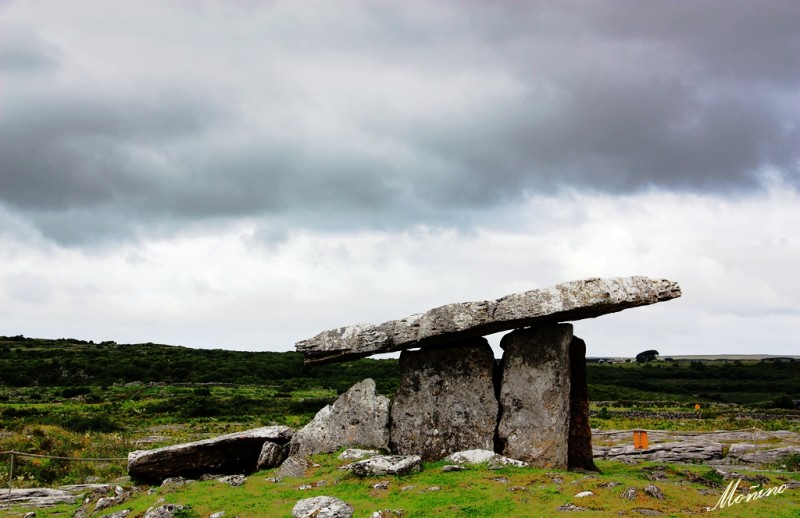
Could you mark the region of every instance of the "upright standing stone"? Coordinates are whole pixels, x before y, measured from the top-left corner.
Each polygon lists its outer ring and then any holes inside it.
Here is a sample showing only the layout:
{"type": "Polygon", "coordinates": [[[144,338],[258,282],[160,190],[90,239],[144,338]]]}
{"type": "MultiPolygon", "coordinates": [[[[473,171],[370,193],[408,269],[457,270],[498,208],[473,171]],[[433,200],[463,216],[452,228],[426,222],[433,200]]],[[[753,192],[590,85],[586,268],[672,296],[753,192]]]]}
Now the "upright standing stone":
{"type": "Polygon", "coordinates": [[[534,328],[520,329],[505,335],[501,341],[501,346],[504,350],[502,364],[502,384],[500,392],[501,417],[498,427],[498,442],[504,456],[524,461],[538,467],[566,468],[568,453],[568,431],[570,416],[570,374],[569,351],[572,338],[572,324],[553,324],[534,328]]]}
{"type": "Polygon", "coordinates": [[[493,449],[493,441],[497,420],[498,406],[493,387],[494,355],[485,338],[472,338],[445,348],[429,348],[416,351],[402,351],[400,358],[400,386],[391,409],[390,449],[397,454],[418,454],[425,460],[441,459],[454,452],[473,449],[493,449]]]}
{"type": "Polygon", "coordinates": [[[356,384],[338,398],[332,405],[328,405],[319,411],[311,422],[295,433],[289,445],[289,454],[294,455],[304,455],[333,452],[344,446],[357,446],[377,448],[386,448],[388,441],[389,399],[376,394],[376,386],[374,380],[368,378],[356,384]]]}
{"type": "Polygon", "coordinates": [[[582,339],[573,336],[570,346],[569,356],[570,370],[570,417],[568,447],[568,469],[598,470],[593,461],[593,453],[591,441],[591,430],[589,420],[589,405],[586,360],[586,344],[582,339]]]}

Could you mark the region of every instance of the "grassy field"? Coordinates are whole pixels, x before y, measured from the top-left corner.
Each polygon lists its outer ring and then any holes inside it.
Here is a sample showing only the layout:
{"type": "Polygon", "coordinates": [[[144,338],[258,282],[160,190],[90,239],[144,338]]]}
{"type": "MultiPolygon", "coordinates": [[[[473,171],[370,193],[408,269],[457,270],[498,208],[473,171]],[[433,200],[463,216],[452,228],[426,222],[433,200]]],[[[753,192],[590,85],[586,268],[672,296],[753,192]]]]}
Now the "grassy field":
{"type": "MultiPolygon", "coordinates": [[[[125,458],[129,451],[189,441],[265,425],[283,424],[298,428],[310,420],[318,410],[356,382],[373,376],[381,393],[392,396],[398,383],[397,360],[362,360],[334,366],[306,367],[296,353],[239,353],[231,351],[204,351],[153,344],[121,345],[110,342],[98,344],[75,341],[0,337],[0,450],[74,458],[125,458]]],[[[308,480],[266,481],[272,474],[266,471],[249,477],[244,487],[233,488],[215,481],[198,482],[179,488],[161,488],[153,495],[137,493],[131,504],[140,513],[163,497],[169,502],[190,503],[199,517],[224,509],[227,516],[287,516],[297,499],[324,493],[342,497],[357,509],[357,517],[382,508],[403,508],[408,516],[547,516],[558,512],[555,508],[570,503],[589,509],[583,514],[603,516],[649,508],[675,517],[702,512],[703,507],[713,507],[725,487],[708,469],[700,466],[664,466],[657,469],[666,475],[655,482],[667,497],[660,501],[642,493],[655,466],[600,462],[602,474],[552,473],[542,470],[473,470],[457,473],[441,473],[440,464],[427,464],[421,474],[391,480],[388,490],[372,489],[373,480],[359,480],[336,469],[340,462],[331,456],[321,456],[310,480],[325,484],[302,491],[297,488],[308,480]],[[638,495],[632,502],[618,496],[627,487],[637,487],[638,495]],[[576,501],[574,494],[589,489],[596,495],[576,501]]],[[[758,429],[800,431],[800,412],[792,402],[800,397],[800,369],[796,361],[759,361],[596,364],[588,365],[593,429],[600,430],[643,429],[683,431],[758,429]]],[[[124,461],[84,462],[17,457],[13,480],[9,480],[9,455],[0,456],[0,486],[18,488],[119,480],[126,475],[124,461]]],[[[721,516],[800,516],[796,489],[783,494],[713,512],[721,516]]],[[[795,473],[767,471],[765,485],[778,485],[799,475],[795,473]]],[[[72,516],[76,506],[37,511],[37,516],[72,516]]],[[[0,516],[20,516],[17,509],[0,516]]]]}

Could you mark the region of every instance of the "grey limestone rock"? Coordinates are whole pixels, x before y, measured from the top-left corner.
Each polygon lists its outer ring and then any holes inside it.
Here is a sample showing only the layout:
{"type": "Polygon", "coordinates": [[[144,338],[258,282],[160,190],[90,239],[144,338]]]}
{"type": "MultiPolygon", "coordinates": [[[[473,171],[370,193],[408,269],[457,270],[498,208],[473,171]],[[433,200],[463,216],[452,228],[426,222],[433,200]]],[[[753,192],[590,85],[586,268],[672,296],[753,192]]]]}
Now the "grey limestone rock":
{"type": "Polygon", "coordinates": [[[632,444],[625,444],[612,447],[595,449],[595,458],[622,460],[626,459],[663,462],[697,462],[717,460],[723,457],[723,443],[705,441],[703,442],[670,442],[650,444],[648,450],[635,450],[632,444]]]}
{"type": "Polygon", "coordinates": [[[388,442],[389,402],[388,398],[376,394],[375,382],[369,378],[356,384],[343,394],[331,405],[326,406],[318,412],[313,420],[295,434],[289,445],[289,454],[294,455],[304,455],[333,452],[344,446],[358,446],[378,448],[386,448],[388,442]]]}
{"type": "Polygon", "coordinates": [[[502,382],[499,396],[501,411],[497,432],[503,455],[527,462],[533,466],[567,469],[570,411],[570,375],[569,352],[572,339],[572,324],[553,324],[534,328],[517,330],[504,336],[500,342],[504,352],[502,362],[502,382]]]}
{"type": "Polygon", "coordinates": [[[296,343],[296,349],[305,355],[306,363],[322,363],[363,357],[378,353],[430,346],[470,337],[481,336],[538,324],[579,320],[681,297],[681,290],[677,283],[664,279],[653,279],[639,276],[606,279],[596,278],[567,282],[548,288],[509,295],[496,300],[448,304],[419,314],[377,325],[361,324],[325,331],[312,338],[296,343]]]}
{"type": "Polygon", "coordinates": [[[298,501],[292,509],[292,518],[352,518],[354,509],[349,505],[340,499],[329,496],[316,496],[318,497],[309,498],[298,501]]]}
{"type": "Polygon", "coordinates": [[[169,477],[180,476],[192,477],[211,472],[226,474],[248,473],[256,470],[257,463],[263,444],[267,441],[284,444],[290,440],[294,432],[291,428],[284,426],[269,426],[209,439],[149,450],[141,450],[128,453],[128,472],[131,477],[146,480],[162,480],[169,477]]]}
{"type": "Polygon", "coordinates": [[[290,455],[281,465],[277,472],[278,477],[292,477],[296,478],[303,477],[306,471],[313,466],[313,463],[304,456],[300,455],[290,455]]]}
{"type": "Polygon", "coordinates": [[[35,507],[48,507],[65,503],[72,504],[77,502],[77,496],[73,494],[63,490],[44,488],[21,488],[19,489],[3,489],[0,493],[0,502],[7,504],[14,504],[35,507]]]}
{"type": "Polygon", "coordinates": [[[446,460],[459,464],[481,464],[486,463],[500,465],[508,465],[518,467],[527,467],[528,463],[506,457],[489,450],[468,450],[454,453],[448,456],[446,460]]]}
{"type": "Polygon", "coordinates": [[[494,357],[490,346],[484,338],[473,338],[448,347],[423,349],[418,351],[402,351],[400,359],[400,384],[391,409],[390,451],[400,454],[417,454],[426,460],[440,459],[454,452],[472,449],[493,449],[494,434],[497,422],[498,406],[493,383],[494,357]]]}
{"type": "Polygon", "coordinates": [[[145,513],[144,518],[173,518],[177,512],[191,509],[192,506],[176,504],[162,504],[164,505],[149,508],[145,513]]]}
{"type": "Polygon", "coordinates": [[[266,441],[263,445],[257,461],[257,469],[261,470],[268,469],[278,466],[285,460],[288,455],[288,449],[287,445],[283,445],[270,441],[266,441]]]}

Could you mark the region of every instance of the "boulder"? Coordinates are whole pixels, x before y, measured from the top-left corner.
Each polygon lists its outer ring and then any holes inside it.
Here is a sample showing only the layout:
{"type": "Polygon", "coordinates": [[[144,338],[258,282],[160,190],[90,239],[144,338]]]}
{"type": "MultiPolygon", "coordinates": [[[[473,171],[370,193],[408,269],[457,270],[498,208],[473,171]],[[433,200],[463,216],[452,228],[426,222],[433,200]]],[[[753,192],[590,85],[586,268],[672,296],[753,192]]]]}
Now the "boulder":
{"type": "Polygon", "coordinates": [[[373,476],[398,475],[406,475],[410,473],[420,471],[422,458],[416,455],[383,455],[355,462],[341,468],[348,470],[360,477],[373,476]]]}
{"type": "Polygon", "coordinates": [[[424,349],[417,351],[402,351],[400,358],[400,384],[391,409],[390,441],[388,446],[392,452],[400,454],[417,454],[426,460],[440,459],[454,452],[472,449],[493,449],[493,444],[498,412],[493,382],[494,357],[490,346],[484,338],[472,338],[449,347],[424,349]]]}
{"type": "Polygon", "coordinates": [[[298,501],[292,509],[292,518],[351,518],[355,509],[343,501],[337,498],[329,496],[316,496],[318,497],[309,498],[298,501]]]}
{"type": "Polygon", "coordinates": [[[516,330],[504,336],[500,344],[504,351],[502,362],[502,382],[499,395],[501,415],[497,430],[498,442],[504,455],[527,462],[536,467],[567,468],[570,413],[570,374],[569,353],[572,340],[572,324],[553,324],[534,328],[516,330]]]}
{"type": "Polygon", "coordinates": [[[281,444],[287,444],[294,433],[291,428],[284,426],[269,426],[209,439],[159,448],[152,450],[141,450],[128,453],[128,472],[131,477],[142,480],[155,480],[160,481],[166,478],[175,476],[196,477],[206,473],[234,474],[254,472],[257,468],[258,459],[265,441],[281,444]]]}
{"type": "Polygon", "coordinates": [[[269,469],[280,465],[288,456],[288,445],[281,445],[271,441],[266,441],[263,445],[257,461],[257,469],[260,470],[269,469]]]}
{"type": "Polygon", "coordinates": [[[332,405],[328,405],[319,411],[311,422],[294,434],[289,445],[289,454],[294,455],[304,455],[333,452],[344,446],[359,446],[386,449],[389,438],[388,431],[390,399],[376,394],[375,382],[370,378],[356,384],[338,398],[332,405]]]}
{"type": "Polygon", "coordinates": [[[598,471],[593,461],[593,454],[591,440],[592,435],[589,418],[589,408],[588,387],[586,363],[586,344],[582,339],[573,336],[569,350],[570,380],[570,389],[569,402],[570,414],[567,459],[567,469],[577,469],[593,471],[598,471]]]}
{"type": "Polygon", "coordinates": [[[677,283],[664,279],[653,279],[639,276],[605,279],[593,278],[559,284],[553,287],[509,295],[496,300],[448,304],[419,314],[377,325],[361,324],[325,331],[312,338],[296,343],[296,349],[305,355],[305,363],[323,363],[358,358],[384,352],[400,351],[411,348],[424,347],[545,323],[563,322],[595,317],[633,307],[651,304],[680,297],[681,291],[677,283]]]}

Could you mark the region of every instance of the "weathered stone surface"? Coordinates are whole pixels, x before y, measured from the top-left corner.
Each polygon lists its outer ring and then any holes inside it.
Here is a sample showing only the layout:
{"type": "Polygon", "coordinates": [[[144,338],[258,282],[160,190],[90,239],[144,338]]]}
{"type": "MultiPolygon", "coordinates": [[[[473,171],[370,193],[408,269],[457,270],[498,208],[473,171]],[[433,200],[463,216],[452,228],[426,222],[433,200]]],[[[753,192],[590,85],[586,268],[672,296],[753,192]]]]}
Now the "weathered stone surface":
{"type": "Polygon", "coordinates": [[[77,500],[77,496],[73,494],[63,490],[44,488],[23,488],[21,489],[3,489],[0,493],[0,502],[7,504],[14,504],[39,507],[48,507],[65,503],[74,504],[77,500]]]}
{"type": "Polygon", "coordinates": [[[633,307],[651,304],[680,297],[681,291],[677,283],[664,279],[653,279],[639,276],[606,279],[594,278],[563,283],[555,286],[506,296],[496,300],[448,304],[419,314],[377,325],[361,324],[330,330],[296,344],[297,351],[304,353],[306,363],[322,363],[363,357],[382,352],[400,351],[409,348],[424,347],[475,336],[481,336],[538,324],[571,321],[599,316],[633,307]]]}
{"type": "Polygon", "coordinates": [[[417,455],[384,455],[374,457],[353,463],[343,467],[340,469],[347,469],[356,475],[361,477],[372,476],[397,475],[405,475],[414,472],[420,471],[422,458],[417,455]]]}
{"type": "Polygon", "coordinates": [[[250,473],[256,470],[258,458],[264,442],[269,441],[281,444],[287,444],[293,435],[293,430],[285,426],[269,426],[208,439],[150,450],[141,450],[128,453],[128,472],[131,477],[146,480],[162,480],[169,477],[178,476],[194,477],[211,472],[225,474],[250,473]]]}
{"type": "Polygon", "coordinates": [[[629,459],[664,462],[689,462],[708,461],[721,459],[723,454],[723,444],[716,442],[705,441],[701,442],[670,442],[651,444],[647,450],[636,450],[631,443],[610,447],[594,448],[595,458],[612,459],[620,460],[629,459]]]}
{"type": "Polygon", "coordinates": [[[400,454],[417,454],[426,460],[440,459],[454,452],[472,449],[492,449],[498,413],[498,405],[495,395],[493,381],[494,357],[490,346],[484,338],[472,338],[445,348],[432,348],[415,351],[404,351],[400,357],[400,384],[391,411],[390,440],[389,447],[392,452],[400,454]]]}
{"type": "Polygon", "coordinates": [[[388,443],[389,403],[388,398],[376,394],[375,382],[370,378],[356,384],[343,394],[331,405],[326,406],[318,412],[313,420],[295,434],[290,443],[289,448],[290,455],[303,455],[333,452],[344,446],[359,446],[379,448],[386,448],[388,443]]]}
{"type": "Polygon", "coordinates": [[[731,446],[727,456],[723,463],[738,464],[751,464],[760,465],[777,464],[783,461],[788,457],[793,456],[800,455],[800,446],[790,446],[777,448],[773,448],[762,446],[754,450],[753,444],[735,444],[731,446]]]}
{"type": "Polygon", "coordinates": [[[570,346],[569,354],[570,376],[570,414],[567,465],[569,469],[577,469],[598,471],[593,461],[593,454],[591,440],[591,430],[589,418],[589,408],[588,387],[586,363],[586,344],[582,339],[573,336],[570,346]]]}
{"type": "Polygon", "coordinates": [[[341,453],[338,457],[338,459],[343,460],[356,460],[361,459],[365,457],[369,457],[380,454],[377,450],[353,449],[347,449],[341,453]]]}
{"type": "Polygon", "coordinates": [[[292,509],[292,518],[352,518],[354,509],[349,505],[340,499],[329,496],[319,496],[298,501],[292,509]]]}
{"type": "Polygon", "coordinates": [[[492,451],[486,450],[467,450],[453,453],[447,457],[448,461],[458,464],[479,464],[488,463],[491,465],[509,465],[519,467],[527,467],[528,463],[506,457],[492,451]]]}
{"type": "Polygon", "coordinates": [[[176,504],[164,504],[164,505],[149,508],[145,513],[144,518],[174,518],[175,514],[180,511],[187,511],[191,509],[192,506],[176,504]]]}
{"type": "Polygon", "coordinates": [[[304,476],[306,471],[313,466],[313,463],[305,457],[301,455],[290,455],[281,465],[277,472],[278,477],[294,477],[296,478],[304,476]]]}
{"type": "Polygon", "coordinates": [[[271,441],[266,441],[263,445],[257,461],[257,469],[260,470],[269,469],[280,465],[288,456],[288,445],[281,445],[271,441]]]}
{"type": "Polygon", "coordinates": [[[502,382],[500,392],[501,417],[497,430],[498,439],[504,455],[527,462],[536,467],[550,467],[562,469],[567,468],[570,412],[570,375],[569,352],[572,339],[572,324],[553,324],[534,328],[517,330],[504,336],[500,342],[504,352],[502,362],[502,382]]]}

